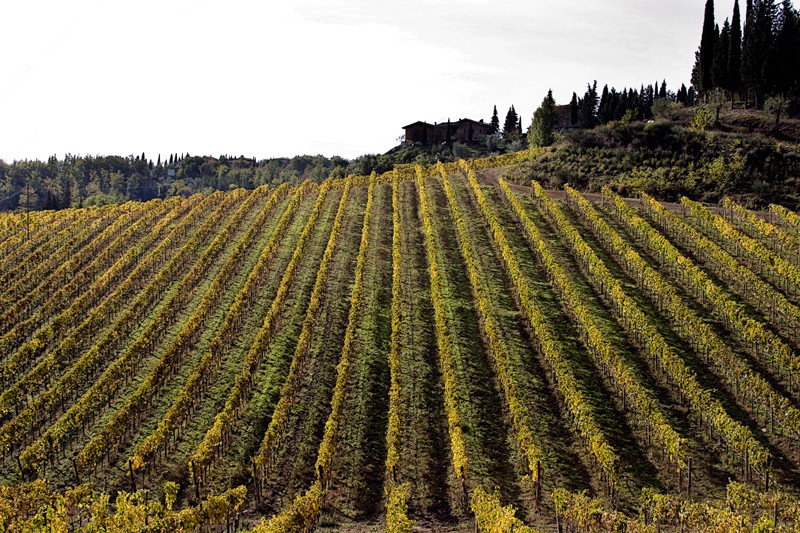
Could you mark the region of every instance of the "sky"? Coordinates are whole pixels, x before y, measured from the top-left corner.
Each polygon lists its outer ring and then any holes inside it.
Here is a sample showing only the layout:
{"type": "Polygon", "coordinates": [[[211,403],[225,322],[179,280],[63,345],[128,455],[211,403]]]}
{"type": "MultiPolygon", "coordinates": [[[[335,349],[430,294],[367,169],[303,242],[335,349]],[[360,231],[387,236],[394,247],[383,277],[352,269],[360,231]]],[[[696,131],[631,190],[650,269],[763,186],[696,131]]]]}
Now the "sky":
{"type": "MultiPolygon", "coordinates": [[[[243,155],[260,159],[307,154],[353,158],[366,153],[383,153],[397,145],[403,126],[421,119],[433,123],[464,118],[489,120],[496,104],[501,122],[513,104],[527,129],[533,113],[550,88],[558,104],[568,103],[574,90],[580,97],[592,80],[620,89],[665,80],[672,91],[688,83],[701,31],[705,0],[646,2],[639,0],[404,0],[289,0],[3,0],[0,42],[0,159],[10,161],[65,155],[145,155],[152,159],[172,153],[199,155],[243,155]]],[[[732,9],[732,4],[717,2],[717,17],[723,19],[732,9]]]]}

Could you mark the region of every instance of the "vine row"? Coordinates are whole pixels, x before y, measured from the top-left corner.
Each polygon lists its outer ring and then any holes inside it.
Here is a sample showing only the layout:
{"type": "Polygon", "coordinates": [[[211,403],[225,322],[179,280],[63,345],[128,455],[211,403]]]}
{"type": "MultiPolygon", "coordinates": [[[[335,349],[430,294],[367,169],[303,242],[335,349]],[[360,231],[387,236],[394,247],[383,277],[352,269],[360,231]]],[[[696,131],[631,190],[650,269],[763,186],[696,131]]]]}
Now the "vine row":
{"type": "Polygon", "coordinates": [[[726,196],[723,205],[726,210],[737,218],[749,230],[750,234],[767,246],[773,252],[794,264],[795,268],[800,265],[800,241],[780,228],[759,217],[753,212],[740,205],[726,196]]]}
{"type": "MultiPolygon", "coordinates": [[[[230,436],[232,427],[243,404],[248,401],[253,385],[254,376],[260,365],[263,356],[266,352],[276,328],[279,314],[288,294],[290,284],[294,277],[306,245],[313,231],[317,220],[322,210],[327,195],[333,184],[331,179],[327,179],[320,187],[311,213],[296,244],[292,257],[281,279],[278,289],[260,329],[250,348],[232,389],[227,396],[225,406],[216,416],[213,425],[206,433],[202,441],[193,451],[190,462],[190,477],[197,483],[201,484],[208,469],[224,449],[230,436]]],[[[308,180],[301,187],[297,194],[306,193],[315,188],[308,180]]]]}
{"type": "Polygon", "coordinates": [[[612,275],[561,210],[538,183],[533,181],[534,193],[547,217],[563,236],[579,263],[586,269],[590,280],[614,305],[614,311],[625,328],[650,357],[653,362],[657,362],[661,370],[667,373],[702,421],[707,421],[741,458],[748,472],[750,466],[765,473],[768,461],[768,453],[747,428],[730,417],[720,402],[698,383],[693,372],[668,344],[651,320],[633,299],[625,293],[620,282],[612,275]]]}
{"type": "Polygon", "coordinates": [[[701,258],[711,267],[720,278],[729,283],[748,301],[773,321],[778,320],[789,332],[789,338],[795,339],[795,347],[800,346],[800,342],[796,334],[800,328],[800,308],[788,301],[785,296],[761,279],[721,247],[651,197],[643,193],[642,198],[645,209],[656,223],[685,245],[691,249],[694,255],[701,258]]]}
{"type": "MultiPolygon", "coordinates": [[[[662,266],[679,273],[682,284],[686,287],[721,319],[729,330],[741,339],[752,353],[768,364],[775,372],[786,379],[791,389],[800,369],[800,360],[785,343],[762,323],[748,316],[743,307],[688,258],[682,254],[663,236],[626,204],[624,200],[609,189],[604,187],[603,193],[612,203],[620,221],[648,247],[658,258],[662,266]]],[[[701,343],[708,328],[702,326],[703,335],[699,337],[701,343]]],[[[696,324],[700,317],[694,316],[691,321],[696,324]]],[[[694,329],[702,327],[694,325],[694,329]]]]}
{"type": "Polygon", "coordinates": [[[701,204],[682,196],[681,203],[689,208],[693,214],[703,227],[717,232],[729,245],[734,247],[738,255],[742,251],[753,267],[757,267],[761,275],[768,274],[775,284],[784,291],[797,293],[800,289],[800,270],[782,257],[776,255],[770,251],[760,242],[744,234],[735,228],[723,217],[713,213],[701,204]]]}
{"type": "Polygon", "coordinates": [[[401,241],[401,223],[399,191],[401,181],[400,174],[395,172],[392,186],[393,231],[392,238],[392,286],[390,351],[388,357],[390,375],[389,406],[386,439],[386,458],[385,465],[388,476],[388,483],[385,489],[386,495],[386,529],[388,533],[405,533],[410,531],[411,524],[407,516],[408,512],[406,502],[409,490],[408,483],[398,483],[397,466],[400,460],[399,449],[402,437],[401,418],[401,386],[400,382],[401,370],[400,360],[401,354],[401,334],[403,326],[402,305],[402,293],[403,287],[401,241]]]}
{"type": "MultiPolygon", "coordinates": [[[[285,231],[297,210],[301,196],[295,195],[284,210],[266,245],[259,254],[256,264],[248,276],[246,282],[225,314],[223,322],[211,341],[208,348],[187,379],[172,405],[160,421],[156,429],[137,446],[131,458],[133,469],[138,469],[149,462],[153,461],[159,448],[166,443],[176,428],[182,426],[189,411],[197,406],[200,397],[205,391],[206,384],[216,370],[224,354],[241,328],[245,315],[249,310],[259,288],[269,270],[270,262],[285,231]]],[[[264,224],[266,217],[288,191],[288,185],[283,183],[270,198],[246,236],[241,240],[229,263],[222,270],[231,269],[241,255],[248,243],[250,233],[256,231],[264,224]]]]}
{"type": "MultiPolygon", "coordinates": [[[[92,338],[94,333],[103,328],[101,337],[94,340],[90,349],[76,361],[92,361],[91,365],[98,364],[106,352],[112,350],[140,321],[140,315],[161,297],[167,284],[186,267],[186,259],[215,227],[214,216],[210,216],[192,237],[153,278],[149,278],[150,274],[160,267],[173,242],[170,238],[166,239],[142,261],[131,276],[122,284],[100,305],[94,308],[88,317],[39,362],[36,367],[4,391],[0,398],[0,416],[7,417],[13,410],[19,415],[21,410],[29,410],[27,397],[42,386],[49,386],[52,379],[56,379],[60,371],[69,367],[74,356],[80,355],[80,346],[92,338]],[[120,299],[136,295],[135,301],[114,320],[122,306],[120,299]]],[[[22,347],[22,352],[15,355],[22,363],[48,347],[47,337],[38,334],[22,347]]],[[[19,438],[21,428],[31,424],[25,423],[11,432],[0,428],[0,448],[5,449],[19,438]],[[7,435],[15,438],[7,440],[7,435]]],[[[215,199],[213,194],[209,199],[216,208],[215,214],[220,213],[236,199],[231,195],[219,194],[215,199]]],[[[62,390],[58,402],[62,409],[67,399],[66,391],[62,390]]],[[[186,225],[171,232],[174,238],[179,233],[188,231],[186,225]]],[[[201,218],[199,212],[193,217],[187,216],[186,222],[201,218]]],[[[204,211],[199,204],[192,211],[204,211]]],[[[29,412],[30,421],[37,417],[32,416],[33,412],[29,412]]],[[[14,375],[7,368],[7,375],[14,375]]],[[[41,330],[45,336],[48,330],[41,330]]]]}
{"type": "Polygon", "coordinates": [[[418,165],[416,169],[419,198],[425,236],[425,243],[429,264],[429,271],[431,287],[431,298],[434,310],[436,336],[442,374],[444,382],[444,397],[445,411],[447,415],[453,464],[456,476],[464,483],[466,475],[467,459],[463,438],[461,416],[458,404],[456,376],[446,309],[438,260],[436,250],[437,246],[432,218],[425,188],[423,169],[418,165]]]}
{"type": "MultiPolygon", "coordinates": [[[[227,222],[188,273],[183,278],[154,319],[123,353],[109,365],[101,375],[77,401],[38,439],[20,454],[20,464],[24,470],[42,470],[45,466],[44,461],[61,450],[63,445],[74,437],[90,417],[94,417],[100,409],[108,405],[117,392],[156,345],[159,338],[166,333],[166,327],[173,323],[180,310],[187,304],[196,286],[225,247],[233,229],[237,227],[261,195],[267,192],[262,189],[236,196],[246,196],[240,206],[227,222]]],[[[133,406],[139,404],[158,378],[151,373],[103,429],[92,437],[87,445],[80,451],[75,459],[75,469],[81,473],[90,466],[94,467],[97,460],[108,453],[110,442],[119,442],[127,432],[136,428],[136,416],[129,416],[133,406]]],[[[35,407],[46,408],[56,403],[56,399],[66,394],[80,381],[91,375],[101,363],[103,352],[95,346],[77,361],[54,387],[38,398],[35,407]]],[[[186,335],[179,335],[154,367],[160,367],[174,346],[187,349],[189,345],[186,335]]],[[[132,308],[121,318],[133,321],[139,320],[138,309],[132,308]]],[[[161,374],[166,374],[167,370],[162,367],[161,374]]]]}
{"type": "Polygon", "coordinates": [[[340,199],[335,219],[317,274],[301,330],[294,352],[288,374],[282,385],[278,401],[273,411],[270,422],[257,452],[253,458],[253,472],[258,488],[264,478],[268,477],[276,459],[282,436],[286,428],[290,413],[300,387],[300,381],[307,366],[310,356],[309,348],[312,336],[312,332],[322,300],[327,274],[341,229],[353,180],[347,180],[340,199]]]}
{"type": "MultiPolygon", "coordinates": [[[[510,364],[504,342],[500,335],[500,327],[497,322],[479,272],[477,263],[462,215],[446,170],[440,165],[441,177],[454,219],[462,255],[466,265],[476,309],[478,312],[480,329],[489,354],[489,358],[503,388],[508,410],[517,434],[517,441],[526,457],[531,480],[538,486],[543,454],[538,439],[535,435],[529,413],[518,395],[519,383],[510,364]]],[[[481,197],[484,201],[479,201],[483,215],[489,219],[494,237],[506,245],[505,237],[496,220],[488,217],[493,215],[485,210],[489,207],[485,202],[485,198],[481,197]]],[[[469,169],[469,176],[473,191],[477,184],[473,171],[469,169]]],[[[503,248],[503,254],[514,253],[508,248],[503,248]]],[[[518,267],[515,261],[512,268],[518,267]]],[[[476,194],[483,195],[479,189],[476,194]]]]}

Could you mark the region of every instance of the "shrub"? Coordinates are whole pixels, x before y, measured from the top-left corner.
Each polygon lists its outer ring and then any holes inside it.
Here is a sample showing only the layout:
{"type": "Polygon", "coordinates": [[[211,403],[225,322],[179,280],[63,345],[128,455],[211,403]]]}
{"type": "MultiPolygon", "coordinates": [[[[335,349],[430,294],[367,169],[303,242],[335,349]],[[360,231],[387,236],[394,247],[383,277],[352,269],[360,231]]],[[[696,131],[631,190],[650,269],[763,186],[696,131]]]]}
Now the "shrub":
{"type": "Polygon", "coordinates": [[[699,108],[695,110],[694,115],[691,126],[696,130],[705,131],[711,121],[712,117],[711,111],[705,108],[699,108]]]}
{"type": "Polygon", "coordinates": [[[630,108],[626,110],[626,111],[621,119],[621,124],[629,124],[639,118],[639,114],[638,110],[630,108]]]}
{"type": "Polygon", "coordinates": [[[677,111],[683,107],[682,104],[670,100],[665,98],[660,98],[655,100],[651,108],[652,115],[658,118],[672,118],[677,111]]]}

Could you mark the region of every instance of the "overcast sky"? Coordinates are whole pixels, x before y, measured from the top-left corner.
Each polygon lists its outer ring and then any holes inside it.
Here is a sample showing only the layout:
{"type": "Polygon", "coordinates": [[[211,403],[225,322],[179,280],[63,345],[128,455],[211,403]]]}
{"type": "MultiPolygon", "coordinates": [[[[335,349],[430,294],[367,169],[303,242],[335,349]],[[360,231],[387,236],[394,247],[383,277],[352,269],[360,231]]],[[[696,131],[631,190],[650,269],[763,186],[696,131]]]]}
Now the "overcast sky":
{"type": "MultiPolygon", "coordinates": [[[[293,0],[280,3],[270,0],[2,0],[0,40],[0,159],[8,161],[74,154],[109,155],[189,153],[193,155],[241,154],[260,158],[314,154],[352,158],[365,153],[382,153],[396,145],[403,126],[417,120],[440,121],[465,117],[488,120],[495,104],[502,120],[512,103],[528,128],[532,114],[550,87],[558,104],[568,103],[574,90],[581,96],[591,80],[620,89],[665,80],[672,91],[688,81],[701,31],[704,0],[643,1],[639,0],[404,0],[293,0]]],[[[728,17],[732,2],[717,2],[718,19],[728,17]]]]}

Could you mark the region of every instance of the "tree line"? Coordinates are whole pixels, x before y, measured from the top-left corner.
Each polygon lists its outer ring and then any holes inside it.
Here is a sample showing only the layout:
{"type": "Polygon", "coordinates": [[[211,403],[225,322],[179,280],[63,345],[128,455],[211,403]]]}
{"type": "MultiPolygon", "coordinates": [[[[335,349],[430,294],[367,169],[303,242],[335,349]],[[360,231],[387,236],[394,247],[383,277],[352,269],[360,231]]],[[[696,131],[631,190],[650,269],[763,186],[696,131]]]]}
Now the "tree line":
{"type": "Polygon", "coordinates": [[[771,99],[774,106],[777,98],[783,106],[788,106],[792,100],[800,97],[800,15],[789,0],[778,3],[774,0],[747,0],[744,23],[741,18],[738,0],[735,0],[730,21],[726,18],[721,29],[715,21],[713,0],[706,1],[700,45],[696,53],[691,82],[705,99],[716,92],[732,102],[738,98],[745,101],[745,107],[764,108],[771,99]]]}
{"type": "Polygon", "coordinates": [[[620,91],[606,84],[598,94],[597,80],[588,84],[585,92],[580,98],[575,91],[568,106],[568,118],[564,117],[559,121],[557,108],[551,89],[535,113],[530,128],[524,133],[521,120],[512,104],[508,111],[501,131],[496,105],[490,121],[490,133],[507,140],[524,139],[532,146],[546,146],[555,141],[555,130],[557,126],[568,127],[591,128],[614,121],[629,123],[636,120],[647,120],[661,116],[668,116],[678,107],[695,105],[697,101],[697,93],[694,86],[687,87],[684,83],[677,91],[668,90],[666,80],[647,85],[641,84],[639,88],[624,88],[620,91]]]}
{"type": "MultiPolygon", "coordinates": [[[[800,15],[789,0],[779,3],[774,0],[747,0],[743,25],[738,0],[734,0],[733,12],[730,21],[726,18],[721,29],[715,21],[713,0],[707,0],[700,43],[692,70],[690,87],[683,86],[676,92],[668,92],[665,81],[636,90],[625,89],[621,92],[605,87],[598,98],[596,81],[589,86],[581,99],[574,92],[569,105],[570,125],[590,128],[613,121],[625,123],[640,119],[649,119],[668,116],[681,106],[693,106],[701,101],[716,111],[715,123],[719,123],[720,110],[728,102],[734,107],[737,100],[744,101],[744,107],[762,109],[774,118],[773,130],[778,131],[781,117],[787,114],[800,98],[800,15]]],[[[534,114],[527,138],[530,145],[545,146],[554,143],[557,112],[555,101],[550,90],[534,114]]]]}
{"type": "Polygon", "coordinates": [[[680,107],[696,105],[697,101],[697,92],[693,86],[688,87],[684,84],[676,91],[669,90],[665,80],[647,85],[642,84],[639,89],[629,88],[618,91],[613,87],[604,86],[599,95],[596,80],[588,86],[581,98],[574,91],[568,107],[568,120],[558,120],[558,111],[551,89],[535,112],[527,136],[527,141],[532,146],[548,146],[554,142],[557,124],[563,127],[576,127],[588,129],[614,121],[626,124],[634,121],[668,117],[680,107]]]}
{"type": "Polygon", "coordinates": [[[258,160],[241,156],[222,155],[218,157],[171,154],[162,160],[160,153],[155,162],[143,153],[135,156],[79,156],[68,154],[62,159],[52,156],[45,161],[29,160],[6,163],[0,159],[0,211],[20,209],[58,209],[118,203],[130,200],[147,200],[179,195],[186,196],[199,192],[210,194],[216,190],[226,190],[240,187],[251,189],[266,184],[273,186],[286,182],[293,185],[308,179],[318,183],[331,175],[343,177],[349,173],[369,173],[377,163],[373,156],[365,156],[352,161],[336,156],[329,158],[320,155],[258,160]]]}

